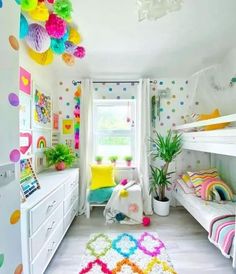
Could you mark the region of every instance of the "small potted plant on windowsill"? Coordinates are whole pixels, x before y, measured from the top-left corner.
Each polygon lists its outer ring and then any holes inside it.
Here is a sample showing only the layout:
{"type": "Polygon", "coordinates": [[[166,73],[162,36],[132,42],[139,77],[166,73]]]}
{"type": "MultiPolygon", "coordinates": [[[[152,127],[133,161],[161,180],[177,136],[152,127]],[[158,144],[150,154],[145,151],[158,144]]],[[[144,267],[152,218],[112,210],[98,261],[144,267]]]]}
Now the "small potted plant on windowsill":
{"type": "Polygon", "coordinates": [[[172,172],[168,172],[169,165],[176,157],[181,151],[182,147],[182,138],[180,134],[173,134],[170,130],[166,136],[162,136],[156,132],[156,138],[154,139],[151,138],[151,142],[154,148],[155,148],[152,152],[153,160],[160,159],[164,161],[164,165],[160,168],[151,166],[150,194],[153,193],[153,208],[155,213],[161,216],[165,216],[169,215],[169,210],[170,202],[168,198],[166,197],[165,192],[169,184],[171,184],[170,180],[170,176],[172,172]]]}
{"type": "Polygon", "coordinates": [[[98,165],[101,165],[102,163],[103,157],[101,156],[96,156],[95,159],[98,165]]]}
{"type": "Polygon", "coordinates": [[[44,152],[47,161],[48,167],[55,165],[56,170],[60,171],[65,169],[67,167],[71,166],[74,162],[76,158],[75,154],[74,153],[70,147],[64,144],[57,144],[56,146],[49,148],[47,148],[44,152]]]}
{"type": "Polygon", "coordinates": [[[118,156],[114,155],[112,156],[110,156],[109,159],[110,160],[112,164],[116,165],[116,161],[118,160],[118,156]]]}
{"type": "Polygon", "coordinates": [[[125,156],[124,158],[128,167],[130,167],[132,163],[133,157],[131,156],[125,156]]]}

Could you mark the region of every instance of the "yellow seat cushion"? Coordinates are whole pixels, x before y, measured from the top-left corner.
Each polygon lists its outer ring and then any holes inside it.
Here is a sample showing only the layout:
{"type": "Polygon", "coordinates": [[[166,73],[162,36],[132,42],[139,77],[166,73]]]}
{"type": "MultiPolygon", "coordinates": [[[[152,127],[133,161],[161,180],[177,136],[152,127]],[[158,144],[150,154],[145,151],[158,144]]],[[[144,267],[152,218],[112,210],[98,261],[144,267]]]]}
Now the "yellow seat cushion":
{"type": "Polygon", "coordinates": [[[91,168],[91,174],[92,176],[91,181],[90,190],[95,190],[101,188],[109,187],[113,187],[117,184],[115,184],[114,175],[114,166],[110,165],[92,165],[91,168]]]}
{"type": "MultiPolygon", "coordinates": [[[[210,119],[217,118],[221,116],[219,109],[215,109],[212,113],[208,114],[200,114],[198,118],[198,121],[201,121],[210,119]]],[[[211,130],[222,129],[229,125],[231,123],[218,123],[220,124],[208,125],[203,127],[205,131],[206,130],[207,132],[207,130],[211,130]]]]}

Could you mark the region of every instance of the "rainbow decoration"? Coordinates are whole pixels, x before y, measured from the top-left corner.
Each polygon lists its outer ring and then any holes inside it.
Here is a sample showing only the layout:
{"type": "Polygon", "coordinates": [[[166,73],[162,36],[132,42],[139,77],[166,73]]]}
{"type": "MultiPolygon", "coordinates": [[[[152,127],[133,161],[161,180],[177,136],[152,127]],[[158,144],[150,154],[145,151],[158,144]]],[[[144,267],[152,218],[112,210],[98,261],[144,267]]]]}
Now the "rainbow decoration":
{"type": "Polygon", "coordinates": [[[46,148],[46,143],[47,145],[46,138],[44,136],[40,136],[37,141],[37,148],[42,149],[42,148],[46,148]]]}
{"type": "Polygon", "coordinates": [[[210,180],[206,180],[202,185],[201,190],[201,198],[204,200],[208,200],[208,201],[212,200],[212,194],[213,190],[216,190],[220,196],[221,198],[221,200],[232,201],[233,199],[233,193],[229,186],[221,180],[217,179],[208,179],[210,180]]]}
{"type": "Polygon", "coordinates": [[[74,94],[74,98],[76,102],[76,104],[74,110],[74,120],[75,118],[74,127],[74,135],[75,145],[75,149],[79,149],[80,143],[80,105],[81,87],[79,86],[78,85],[77,89],[74,94]]]}

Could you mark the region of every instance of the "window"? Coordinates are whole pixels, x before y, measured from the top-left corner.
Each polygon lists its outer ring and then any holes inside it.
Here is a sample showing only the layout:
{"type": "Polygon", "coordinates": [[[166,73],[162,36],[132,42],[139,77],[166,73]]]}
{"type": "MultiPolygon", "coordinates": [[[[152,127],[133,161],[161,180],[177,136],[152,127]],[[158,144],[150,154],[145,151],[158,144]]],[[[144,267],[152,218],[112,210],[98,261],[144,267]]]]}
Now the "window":
{"type": "Polygon", "coordinates": [[[135,142],[136,138],[135,133],[136,119],[135,104],[135,100],[95,100],[94,103],[93,131],[94,135],[94,156],[98,155],[103,157],[103,161],[105,162],[109,161],[109,157],[114,155],[118,155],[118,163],[124,162],[124,156],[131,155],[133,158],[133,162],[135,162],[135,142]]]}

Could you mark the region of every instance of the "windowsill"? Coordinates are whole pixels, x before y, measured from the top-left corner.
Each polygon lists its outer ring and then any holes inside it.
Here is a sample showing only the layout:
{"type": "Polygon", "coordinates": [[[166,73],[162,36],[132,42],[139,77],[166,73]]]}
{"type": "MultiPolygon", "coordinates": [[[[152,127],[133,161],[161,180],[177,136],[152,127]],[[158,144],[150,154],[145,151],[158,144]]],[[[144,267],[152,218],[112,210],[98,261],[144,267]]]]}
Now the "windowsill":
{"type": "MultiPolygon", "coordinates": [[[[128,166],[121,163],[121,164],[118,163],[113,167],[118,170],[121,169],[128,169],[126,170],[132,169],[136,169],[136,166],[134,165],[128,166]]],[[[111,163],[107,162],[103,163],[100,165],[111,165],[111,163]]],[[[97,165],[97,164],[95,161],[93,164],[97,165]]]]}

